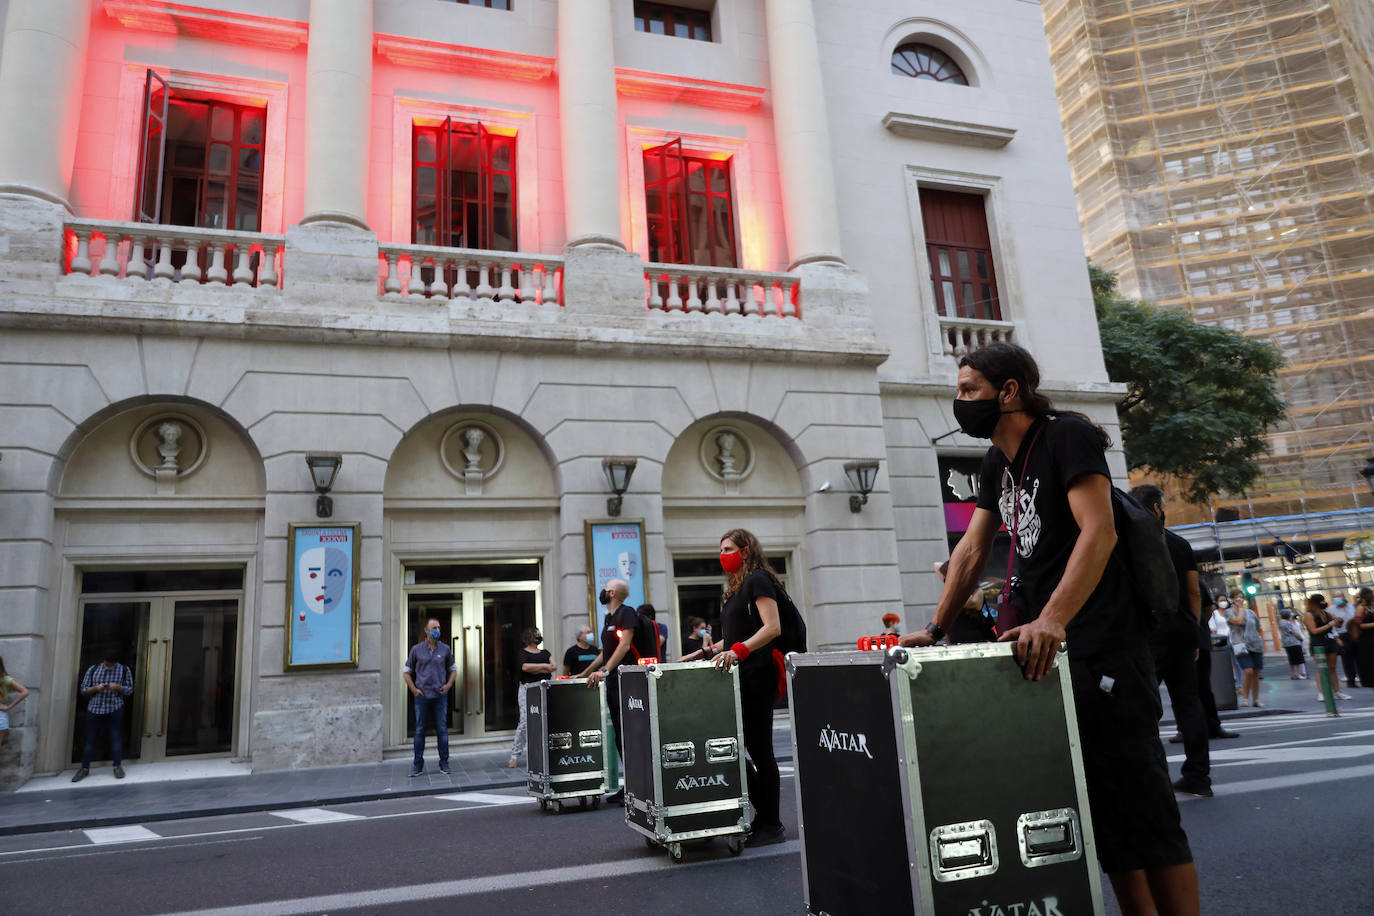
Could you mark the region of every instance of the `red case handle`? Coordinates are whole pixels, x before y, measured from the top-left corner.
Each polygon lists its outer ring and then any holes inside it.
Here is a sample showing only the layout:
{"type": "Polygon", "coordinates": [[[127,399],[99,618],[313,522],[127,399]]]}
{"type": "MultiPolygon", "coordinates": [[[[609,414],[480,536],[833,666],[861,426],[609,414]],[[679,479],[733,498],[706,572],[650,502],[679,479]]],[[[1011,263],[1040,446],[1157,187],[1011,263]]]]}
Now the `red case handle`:
{"type": "Polygon", "coordinates": [[[897,646],[899,642],[899,637],[893,634],[885,634],[876,636],[865,636],[858,639],[857,648],[861,651],[880,651],[897,646]]]}

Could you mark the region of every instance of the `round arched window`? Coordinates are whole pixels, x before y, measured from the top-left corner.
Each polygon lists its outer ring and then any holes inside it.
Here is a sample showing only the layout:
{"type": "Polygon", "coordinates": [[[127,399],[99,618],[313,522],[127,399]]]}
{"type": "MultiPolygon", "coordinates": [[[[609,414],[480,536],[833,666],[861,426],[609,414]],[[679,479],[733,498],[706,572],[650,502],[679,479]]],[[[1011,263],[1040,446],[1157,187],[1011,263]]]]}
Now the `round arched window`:
{"type": "Polygon", "coordinates": [[[892,73],[920,79],[926,79],[963,85],[968,85],[968,80],[959,66],[949,55],[934,46],[918,42],[908,42],[898,46],[894,51],[891,60],[892,73]]]}

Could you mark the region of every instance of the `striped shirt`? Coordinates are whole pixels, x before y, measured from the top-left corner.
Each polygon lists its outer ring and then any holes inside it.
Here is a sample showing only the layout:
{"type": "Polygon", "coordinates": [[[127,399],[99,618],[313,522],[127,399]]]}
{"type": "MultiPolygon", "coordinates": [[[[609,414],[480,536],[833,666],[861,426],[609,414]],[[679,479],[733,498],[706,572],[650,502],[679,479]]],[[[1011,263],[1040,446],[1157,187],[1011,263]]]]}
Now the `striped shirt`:
{"type": "Polygon", "coordinates": [[[112,666],[106,666],[103,662],[89,667],[82,680],[80,688],[83,694],[94,685],[112,683],[120,685],[120,690],[105,690],[88,695],[88,713],[96,715],[108,714],[122,708],[125,696],[133,693],[133,678],[129,668],[117,662],[112,666]]]}

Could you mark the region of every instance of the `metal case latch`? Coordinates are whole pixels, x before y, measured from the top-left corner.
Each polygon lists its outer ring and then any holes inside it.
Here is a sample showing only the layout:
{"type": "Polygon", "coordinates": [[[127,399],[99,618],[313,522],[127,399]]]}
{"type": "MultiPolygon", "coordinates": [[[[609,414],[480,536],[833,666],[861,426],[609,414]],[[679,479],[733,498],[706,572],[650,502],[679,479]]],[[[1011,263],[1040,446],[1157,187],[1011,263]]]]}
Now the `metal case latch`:
{"type": "Polygon", "coordinates": [[[1022,863],[1027,867],[1035,867],[1075,860],[1082,856],[1082,844],[1078,813],[1074,809],[1064,808],[1022,814],[1017,821],[1018,842],[1022,863]]]}
{"type": "Polygon", "coordinates": [[[923,669],[920,662],[916,660],[916,653],[902,647],[888,649],[884,656],[881,667],[884,677],[890,679],[895,671],[902,671],[910,680],[915,680],[923,669]]]}
{"type": "Polygon", "coordinates": [[[579,732],[578,739],[579,746],[583,748],[601,747],[602,743],[602,732],[598,729],[592,730],[583,730],[579,732]]]}
{"type": "Polygon", "coordinates": [[[735,762],[738,758],[737,743],[735,738],[731,737],[708,739],[706,743],[707,763],[724,763],[735,762]]]}
{"type": "Polygon", "coordinates": [[[562,750],[571,749],[572,745],[572,735],[569,731],[562,733],[558,733],[550,734],[548,738],[548,745],[551,750],[562,750]]]}
{"type": "Polygon", "coordinates": [[[995,827],[988,819],[936,827],[930,834],[930,851],[932,872],[936,881],[949,882],[993,874],[998,869],[998,858],[995,827]]]}
{"type": "Polygon", "coordinates": [[[661,751],[663,768],[689,767],[695,764],[695,750],[693,742],[681,742],[663,745],[661,751]]]}

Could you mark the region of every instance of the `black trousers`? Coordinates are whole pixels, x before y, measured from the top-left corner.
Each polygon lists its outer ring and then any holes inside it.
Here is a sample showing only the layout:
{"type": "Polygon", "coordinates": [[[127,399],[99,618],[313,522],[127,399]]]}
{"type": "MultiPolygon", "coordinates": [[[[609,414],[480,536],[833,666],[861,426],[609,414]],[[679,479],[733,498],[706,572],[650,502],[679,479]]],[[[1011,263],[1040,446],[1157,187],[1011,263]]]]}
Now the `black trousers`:
{"type": "Polygon", "coordinates": [[[613,727],[615,744],[621,761],[624,761],[623,746],[623,740],[621,732],[621,710],[618,672],[612,670],[606,679],[606,693],[609,716],[613,727]]]}
{"type": "Polygon", "coordinates": [[[1357,687],[1357,677],[1363,677],[1359,673],[1359,669],[1357,653],[1357,640],[1352,640],[1347,637],[1343,641],[1341,649],[1342,661],[1347,684],[1351,688],[1357,687]]]}
{"type": "Polygon", "coordinates": [[[756,823],[759,827],[780,825],[780,774],[773,747],[773,708],[777,690],[777,684],[772,662],[769,658],[766,663],[740,667],[741,712],[744,744],[748,755],[747,778],[750,797],[756,812],[756,823]]]}
{"type": "Polygon", "coordinates": [[[1183,740],[1186,758],[1180,771],[1183,777],[1210,785],[1210,765],[1207,724],[1199,695],[1199,687],[1194,654],[1197,650],[1197,638],[1193,631],[1159,633],[1151,642],[1157,679],[1167,687],[1176,723],[1183,740]]]}
{"type": "Polygon", "coordinates": [[[1216,737],[1221,730],[1221,725],[1211,685],[1212,660],[1210,647],[1199,649],[1196,666],[1198,694],[1209,737],[1216,737]]]}

